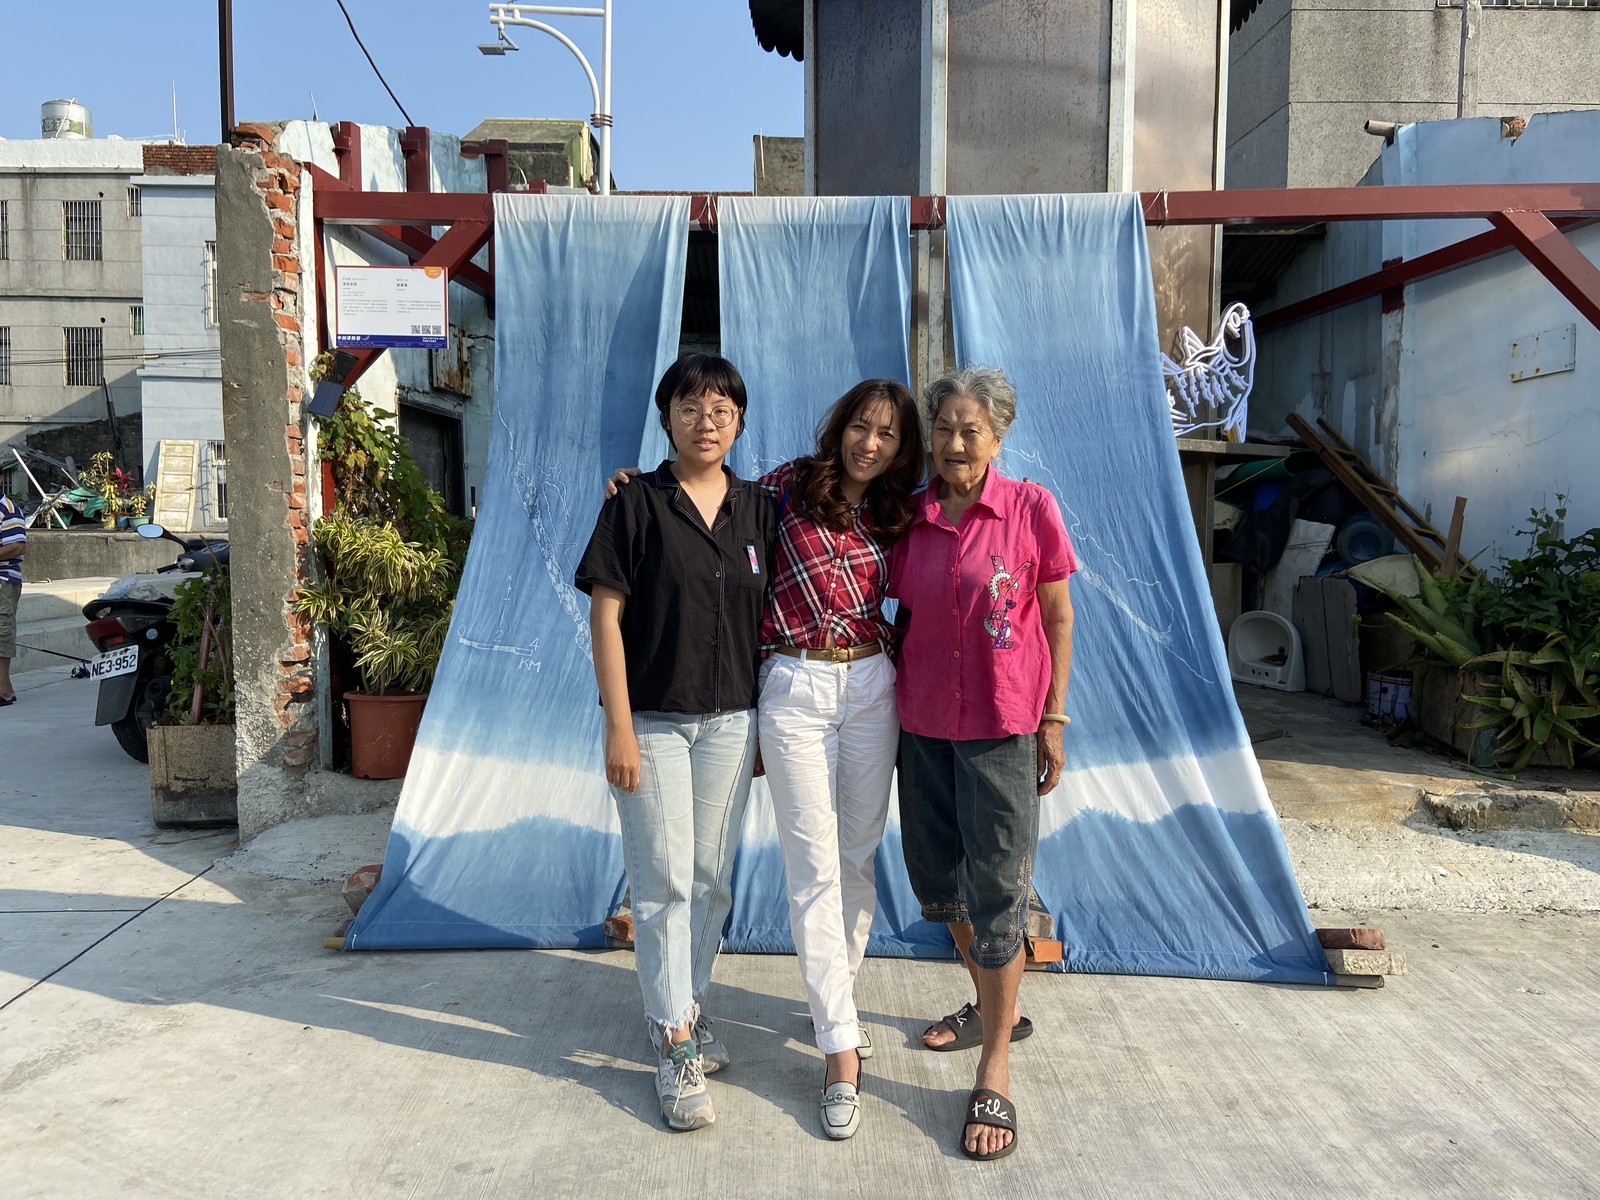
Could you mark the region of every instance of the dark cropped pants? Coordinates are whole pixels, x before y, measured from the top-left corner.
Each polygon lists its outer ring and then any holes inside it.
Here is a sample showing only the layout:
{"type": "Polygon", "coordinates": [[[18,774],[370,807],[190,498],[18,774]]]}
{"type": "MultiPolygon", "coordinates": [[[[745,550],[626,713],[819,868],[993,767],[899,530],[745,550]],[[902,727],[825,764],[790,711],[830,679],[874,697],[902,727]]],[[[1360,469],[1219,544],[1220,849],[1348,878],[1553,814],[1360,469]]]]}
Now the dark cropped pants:
{"type": "Polygon", "coordinates": [[[993,739],[949,740],[902,732],[898,791],[904,853],[910,881],[926,920],[943,923],[970,923],[975,929],[970,955],[980,968],[999,969],[1013,961],[1022,948],[1038,831],[1036,735],[1030,734],[993,739]]]}

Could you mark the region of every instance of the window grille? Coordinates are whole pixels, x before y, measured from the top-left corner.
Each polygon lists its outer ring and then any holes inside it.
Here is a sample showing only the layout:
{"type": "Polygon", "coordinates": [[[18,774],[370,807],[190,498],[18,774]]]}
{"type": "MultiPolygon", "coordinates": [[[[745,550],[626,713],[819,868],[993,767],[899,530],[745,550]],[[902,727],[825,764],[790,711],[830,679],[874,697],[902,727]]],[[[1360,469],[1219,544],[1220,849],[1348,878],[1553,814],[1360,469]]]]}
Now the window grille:
{"type": "Polygon", "coordinates": [[[70,386],[98,387],[103,377],[103,329],[98,326],[85,327],[68,327],[64,329],[65,345],[65,385],[70,386]]]}
{"type": "Polygon", "coordinates": [[[9,258],[9,234],[8,201],[0,200],[0,261],[9,258]]]}
{"type": "MultiPolygon", "coordinates": [[[[1486,8],[1513,9],[1600,9],[1600,0],[1481,0],[1481,7],[1486,8]]],[[[1435,0],[1437,9],[1461,9],[1462,0],[1435,0]]]]}
{"type": "Polygon", "coordinates": [[[0,327],[0,386],[6,386],[11,384],[11,340],[9,327],[0,327]]]}
{"type": "Polygon", "coordinates": [[[101,201],[63,201],[64,256],[67,261],[98,261],[103,259],[102,216],[101,201]]]}
{"type": "Polygon", "coordinates": [[[211,442],[206,444],[206,457],[211,461],[211,511],[218,522],[227,522],[227,442],[211,442]]]}
{"type": "Polygon", "coordinates": [[[142,216],[142,195],[140,187],[129,185],[127,189],[127,214],[130,218],[142,216]]]}
{"type": "Polygon", "coordinates": [[[129,306],[130,335],[134,337],[143,337],[145,333],[144,309],[142,305],[129,306]]]}
{"type": "Polygon", "coordinates": [[[218,325],[218,280],[216,246],[216,241],[207,241],[204,245],[205,258],[206,318],[206,327],[213,328],[218,325]]]}

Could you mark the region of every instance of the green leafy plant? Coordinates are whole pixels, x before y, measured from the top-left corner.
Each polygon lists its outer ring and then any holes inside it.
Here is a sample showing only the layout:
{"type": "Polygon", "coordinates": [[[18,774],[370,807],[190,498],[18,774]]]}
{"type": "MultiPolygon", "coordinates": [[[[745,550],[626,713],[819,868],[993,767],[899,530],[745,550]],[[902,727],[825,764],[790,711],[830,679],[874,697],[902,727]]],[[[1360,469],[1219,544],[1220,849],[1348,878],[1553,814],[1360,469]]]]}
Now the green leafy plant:
{"type": "MultiPolygon", "coordinates": [[[[428,486],[426,478],[411,456],[407,441],[399,434],[395,415],[374,411],[353,388],[345,392],[332,414],[318,425],[319,458],[331,467],[335,507],[354,517],[379,519],[393,524],[405,540],[434,545],[463,562],[472,524],[448,512],[442,497],[428,486]]],[[[312,378],[321,380],[331,363],[331,355],[323,355],[313,364],[312,378]]]]}
{"type": "Polygon", "coordinates": [[[460,572],[459,565],[441,549],[405,541],[393,522],[338,511],[316,522],[313,538],[326,572],[321,583],[302,588],[295,607],[347,641],[364,690],[382,695],[390,690],[425,691],[430,687],[448,628],[460,572]]]}
{"type": "Polygon", "coordinates": [[[143,517],[155,495],[153,484],[142,490],[136,487],[131,474],[113,465],[113,454],[103,451],[92,455],[89,466],[79,473],[78,490],[98,497],[97,511],[104,526],[113,529],[118,518],[124,516],[143,517]]]}
{"type": "MultiPolygon", "coordinates": [[[[312,540],[323,568],[323,579],[300,590],[295,609],[320,623],[347,645],[364,691],[382,694],[391,690],[427,691],[441,655],[471,533],[472,524],[448,512],[440,495],[428,487],[391,415],[373,412],[354,390],[345,392],[333,414],[319,426],[319,453],[333,476],[334,511],[316,521],[312,540]]],[[[329,360],[326,355],[313,368],[314,379],[325,375],[329,360]]]]}
{"type": "Polygon", "coordinates": [[[1389,618],[1424,646],[1424,662],[1436,662],[1467,674],[1475,691],[1463,697],[1486,711],[1466,728],[1493,731],[1494,760],[1521,771],[1539,751],[1553,744],[1570,767],[1576,746],[1600,746],[1600,586],[1600,527],[1568,539],[1561,532],[1567,509],[1531,511],[1527,554],[1502,561],[1493,577],[1482,571],[1468,580],[1459,573],[1435,579],[1414,559],[1421,595],[1414,598],[1381,588],[1402,610],[1389,618]]]}
{"type": "Polygon", "coordinates": [[[235,704],[231,634],[231,593],[229,577],[226,572],[211,572],[185,581],[176,586],[170,617],[177,628],[166,650],[173,667],[165,723],[193,725],[193,696],[196,683],[202,686],[202,706],[199,724],[232,724],[235,704]],[[206,666],[200,666],[200,649],[208,604],[211,609],[211,629],[206,666]]]}

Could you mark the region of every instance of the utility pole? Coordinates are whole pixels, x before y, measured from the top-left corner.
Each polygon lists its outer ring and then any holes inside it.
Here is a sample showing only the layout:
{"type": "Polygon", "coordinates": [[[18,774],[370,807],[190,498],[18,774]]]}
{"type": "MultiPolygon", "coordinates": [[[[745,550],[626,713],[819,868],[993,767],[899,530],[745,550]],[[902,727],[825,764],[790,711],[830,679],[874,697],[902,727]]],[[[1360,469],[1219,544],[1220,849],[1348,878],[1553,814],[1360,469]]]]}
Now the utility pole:
{"type": "Polygon", "coordinates": [[[218,7],[220,118],[221,126],[219,140],[225,144],[231,143],[235,124],[234,95],[232,0],[218,0],[218,7]]]}

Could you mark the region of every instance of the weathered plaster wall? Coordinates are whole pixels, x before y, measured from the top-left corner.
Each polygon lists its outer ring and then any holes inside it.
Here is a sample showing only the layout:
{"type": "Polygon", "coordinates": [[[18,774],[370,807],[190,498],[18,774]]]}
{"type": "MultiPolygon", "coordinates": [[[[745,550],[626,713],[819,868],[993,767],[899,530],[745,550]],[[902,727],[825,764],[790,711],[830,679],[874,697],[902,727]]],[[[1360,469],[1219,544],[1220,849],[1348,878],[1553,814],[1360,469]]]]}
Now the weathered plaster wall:
{"type": "MultiPolygon", "coordinates": [[[[1528,510],[1566,495],[1571,531],[1600,525],[1600,476],[1594,465],[1600,441],[1600,334],[1520,255],[1510,253],[1406,287],[1399,306],[1374,299],[1262,336],[1251,426],[1276,429],[1290,410],[1327,418],[1420,508],[1431,507],[1437,526],[1446,523],[1456,495],[1468,497],[1463,552],[1494,557],[1522,551],[1528,510]],[[1570,326],[1575,328],[1575,369],[1512,382],[1511,341],[1570,326]]],[[[1535,115],[1520,138],[1502,137],[1499,118],[1424,123],[1404,128],[1367,177],[1374,185],[1600,180],[1600,112],[1535,115]]],[[[1286,304],[1378,269],[1383,261],[1417,256],[1487,228],[1486,222],[1416,222],[1331,225],[1326,241],[1307,250],[1283,279],[1271,306],[1286,304]]],[[[1588,228],[1569,235],[1590,260],[1600,259],[1600,229],[1588,228]]]]}
{"type": "MultiPolygon", "coordinates": [[[[1362,131],[1367,118],[1398,122],[1440,121],[1456,116],[1461,7],[1440,8],[1434,0],[1266,0],[1230,40],[1227,186],[1351,186],[1378,156],[1383,144],[1362,131]]],[[[1478,116],[1508,116],[1600,107],[1600,76],[1593,68],[1600,55],[1600,10],[1529,7],[1484,8],[1478,38],[1478,116]]]]}
{"type": "Polygon", "coordinates": [[[304,773],[313,757],[318,737],[309,624],[290,611],[296,589],[309,575],[308,499],[303,407],[308,381],[305,370],[299,216],[303,186],[300,165],[269,150],[273,129],[249,126],[240,146],[219,148],[216,188],[224,427],[230,451],[231,534],[234,603],[240,831],[245,839],[291,816],[304,815],[304,773]]]}

